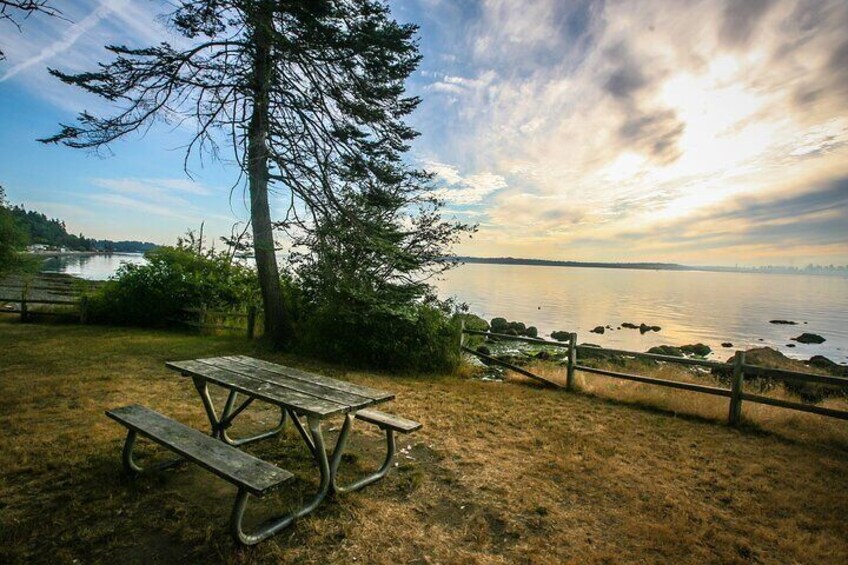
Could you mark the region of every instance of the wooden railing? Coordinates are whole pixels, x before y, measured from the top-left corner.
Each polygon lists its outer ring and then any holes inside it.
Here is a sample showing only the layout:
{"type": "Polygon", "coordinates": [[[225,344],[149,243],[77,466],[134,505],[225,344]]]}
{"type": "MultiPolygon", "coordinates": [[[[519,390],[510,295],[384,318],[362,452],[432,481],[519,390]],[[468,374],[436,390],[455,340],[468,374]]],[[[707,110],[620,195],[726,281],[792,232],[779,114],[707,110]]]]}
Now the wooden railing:
{"type": "Polygon", "coordinates": [[[244,331],[248,340],[255,338],[256,333],[257,317],[260,312],[257,306],[253,305],[248,308],[247,312],[234,311],[212,310],[201,308],[189,308],[181,310],[188,314],[192,314],[196,316],[196,320],[175,320],[179,323],[185,325],[202,329],[212,329],[236,331],[244,331]],[[246,319],[246,326],[237,326],[210,322],[210,318],[216,318],[242,319],[246,319]]]}
{"type": "Polygon", "coordinates": [[[567,368],[565,390],[574,390],[575,371],[579,371],[613,378],[725,397],[729,399],[728,421],[732,426],[741,423],[742,405],[743,401],[758,403],[841,419],[848,420],[848,411],[829,408],[744,392],[744,379],[757,377],[776,380],[829,385],[842,387],[848,392],[848,378],[776,369],[747,364],[744,351],[737,351],[731,363],[605,348],[577,344],[577,333],[570,333],[568,341],[563,342],[473,330],[462,328],[461,350],[556,388],[564,388],[560,384],[526,369],[465,346],[464,335],[477,335],[498,340],[509,340],[567,349],[566,368],[567,368]],[[682,365],[725,370],[731,375],[731,388],[725,388],[613,371],[579,364],[580,352],[596,355],[622,355],[640,359],[647,359],[682,365]]]}
{"type": "MultiPolygon", "coordinates": [[[[83,287],[90,288],[98,286],[98,282],[75,279],[67,276],[39,274],[35,276],[10,276],[0,281],[0,303],[18,304],[21,321],[27,321],[31,315],[30,305],[63,306],[77,308],[81,323],[86,323],[88,315],[88,304],[83,287]]],[[[41,315],[67,315],[67,311],[58,312],[49,310],[37,312],[41,315]]]]}

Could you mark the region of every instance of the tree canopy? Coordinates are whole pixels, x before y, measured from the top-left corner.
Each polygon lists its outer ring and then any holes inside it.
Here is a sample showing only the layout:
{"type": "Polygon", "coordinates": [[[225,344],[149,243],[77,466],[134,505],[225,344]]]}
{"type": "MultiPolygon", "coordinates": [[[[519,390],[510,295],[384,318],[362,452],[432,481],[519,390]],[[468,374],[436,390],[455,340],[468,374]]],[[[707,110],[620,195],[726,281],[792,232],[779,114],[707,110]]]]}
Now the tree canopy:
{"type": "MultiPolygon", "coordinates": [[[[194,128],[186,150],[186,162],[196,152],[224,159],[224,147],[246,180],[250,197],[254,248],[269,332],[275,341],[284,341],[288,322],[281,294],[273,228],[287,233],[308,278],[315,274],[329,275],[333,266],[351,265],[343,280],[364,282],[373,291],[405,287],[408,296],[421,295],[421,280],[444,266],[441,260],[450,245],[468,226],[442,222],[427,173],[410,166],[404,157],[417,133],[404,122],[420,101],[405,94],[405,81],[420,61],[415,36],[418,27],[393,20],[386,2],[371,0],[181,0],[165,18],[180,40],[146,47],[107,45],[115,59],[90,72],[70,74],[51,68],[53,76],[120,105],[121,111],[107,117],[81,112],[76,123],[63,125],[57,134],[42,141],[98,150],[119,138],[161,122],[194,128]],[[272,223],[268,193],[275,190],[288,203],[272,223]]],[[[326,290],[334,285],[332,277],[314,288],[326,290]]]]}

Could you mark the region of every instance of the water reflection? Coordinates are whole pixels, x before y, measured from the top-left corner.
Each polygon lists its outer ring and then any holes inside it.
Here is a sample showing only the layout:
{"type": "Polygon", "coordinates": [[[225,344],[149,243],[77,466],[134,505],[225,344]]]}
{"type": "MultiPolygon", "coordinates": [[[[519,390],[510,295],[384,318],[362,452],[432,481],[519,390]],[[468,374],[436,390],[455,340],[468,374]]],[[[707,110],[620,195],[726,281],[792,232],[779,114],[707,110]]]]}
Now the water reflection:
{"type": "Polygon", "coordinates": [[[104,280],[110,277],[122,263],[144,264],[143,254],[117,253],[111,254],[83,255],[75,254],[49,258],[45,260],[42,266],[42,271],[64,273],[90,280],[104,280]]]}
{"type": "Polygon", "coordinates": [[[821,353],[838,362],[848,361],[848,278],[824,276],[550,267],[467,264],[448,272],[438,286],[442,297],[454,296],[470,305],[471,310],[487,319],[500,316],[534,325],[546,336],[556,330],[578,331],[579,341],[638,351],[660,344],[680,345],[701,342],[710,346],[719,358],[729,357],[735,349],[769,345],[790,356],[804,358],[821,353]],[[828,340],[822,345],[797,344],[789,339],[803,332],[815,332],[828,340]],[[661,332],[640,334],[639,330],[618,329],[623,322],[661,326],[661,332]],[[799,321],[798,326],[781,326],[768,323],[772,318],[799,321]],[[610,325],[602,336],[590,332],[594,327],[610,325]],[[722,348],[722,342],[733,342],[733,348],[722,348]]]}

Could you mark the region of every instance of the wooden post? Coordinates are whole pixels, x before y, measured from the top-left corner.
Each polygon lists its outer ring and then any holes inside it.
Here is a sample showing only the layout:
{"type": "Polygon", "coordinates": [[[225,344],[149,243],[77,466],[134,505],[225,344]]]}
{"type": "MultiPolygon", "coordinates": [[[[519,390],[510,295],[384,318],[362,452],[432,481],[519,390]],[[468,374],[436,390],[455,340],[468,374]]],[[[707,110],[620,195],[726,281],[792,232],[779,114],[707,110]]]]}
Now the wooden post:
{"type": "Polygon", "coordinates": [[[79,307],[80,311],[80,324],[86,324],[88,316],[88,297],[84,295],[80,299],[79,307]]]}
{"type": "Polygon", "coordinates": [[[459,349],[460,357],[461,355],[463,350],[465,333],[464,335],[465,323],[465,319],[464,316],[461,320],[460,326],[459,349]]]}
{"type": "Polygon", "coordinates": [[[574,389],[574,383],[576,360],[576,349],[577,333],[570,333],[569,336],[568,355],[567,364],[567,374],[566,389],[570,391],[574,389]]]}
{"type": "Polygon", "coordinates": [[[27,296],[28,290],[25,285],[22,294],[21,302],[20,321],[22,322],[26,322],[28,317],[27,296]]]}
{"type": "Polygon", "coordinates": [[[738,426],[741,422],[742,394],[744,375],[745,351],[737,351],[734,358],[734,366],[733,370],[731,394],[729,408],[729,424],[732,426],[738,426]]]}
{"type": "Polygon", "coordinates": [[[253,340],[255,333],[256,311],[256,305],[251,305],[248,311],[247,322],[247,340],[253,340]]]}

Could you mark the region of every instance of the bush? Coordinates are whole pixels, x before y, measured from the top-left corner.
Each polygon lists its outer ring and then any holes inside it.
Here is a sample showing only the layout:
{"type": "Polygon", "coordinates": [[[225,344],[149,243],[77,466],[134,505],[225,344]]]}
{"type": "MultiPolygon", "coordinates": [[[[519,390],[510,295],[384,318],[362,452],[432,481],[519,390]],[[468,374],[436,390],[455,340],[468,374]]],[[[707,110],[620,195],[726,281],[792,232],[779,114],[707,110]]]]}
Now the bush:
{"type": "Polygon", "coordinates": [[[325,306],[308,313],[298,322],[299,347],[303,353],[333,361],[379,369],[430,372],[452,372],[459,364],[459,346],[460,324],[450,317],[451,305],[430,299],[422,302],[412,304],[400,311],[366,305],[325,306]]]}
{"type": "Polygon", "coordinates": [[[176,320],[186,319],[187,315],[184,309],[205,307],[214,308],[230,307],[255,303],[258,293],[258,284],[254,270],[232,263],[227,253],[199,252],[182,245],[175,247],[161,247],[145,254],[148,264],[141,265],[125,264],[120,267],[114,277],[93,295],[89,297],[90,320],[127,325],[164,326],[176,320]]]}

